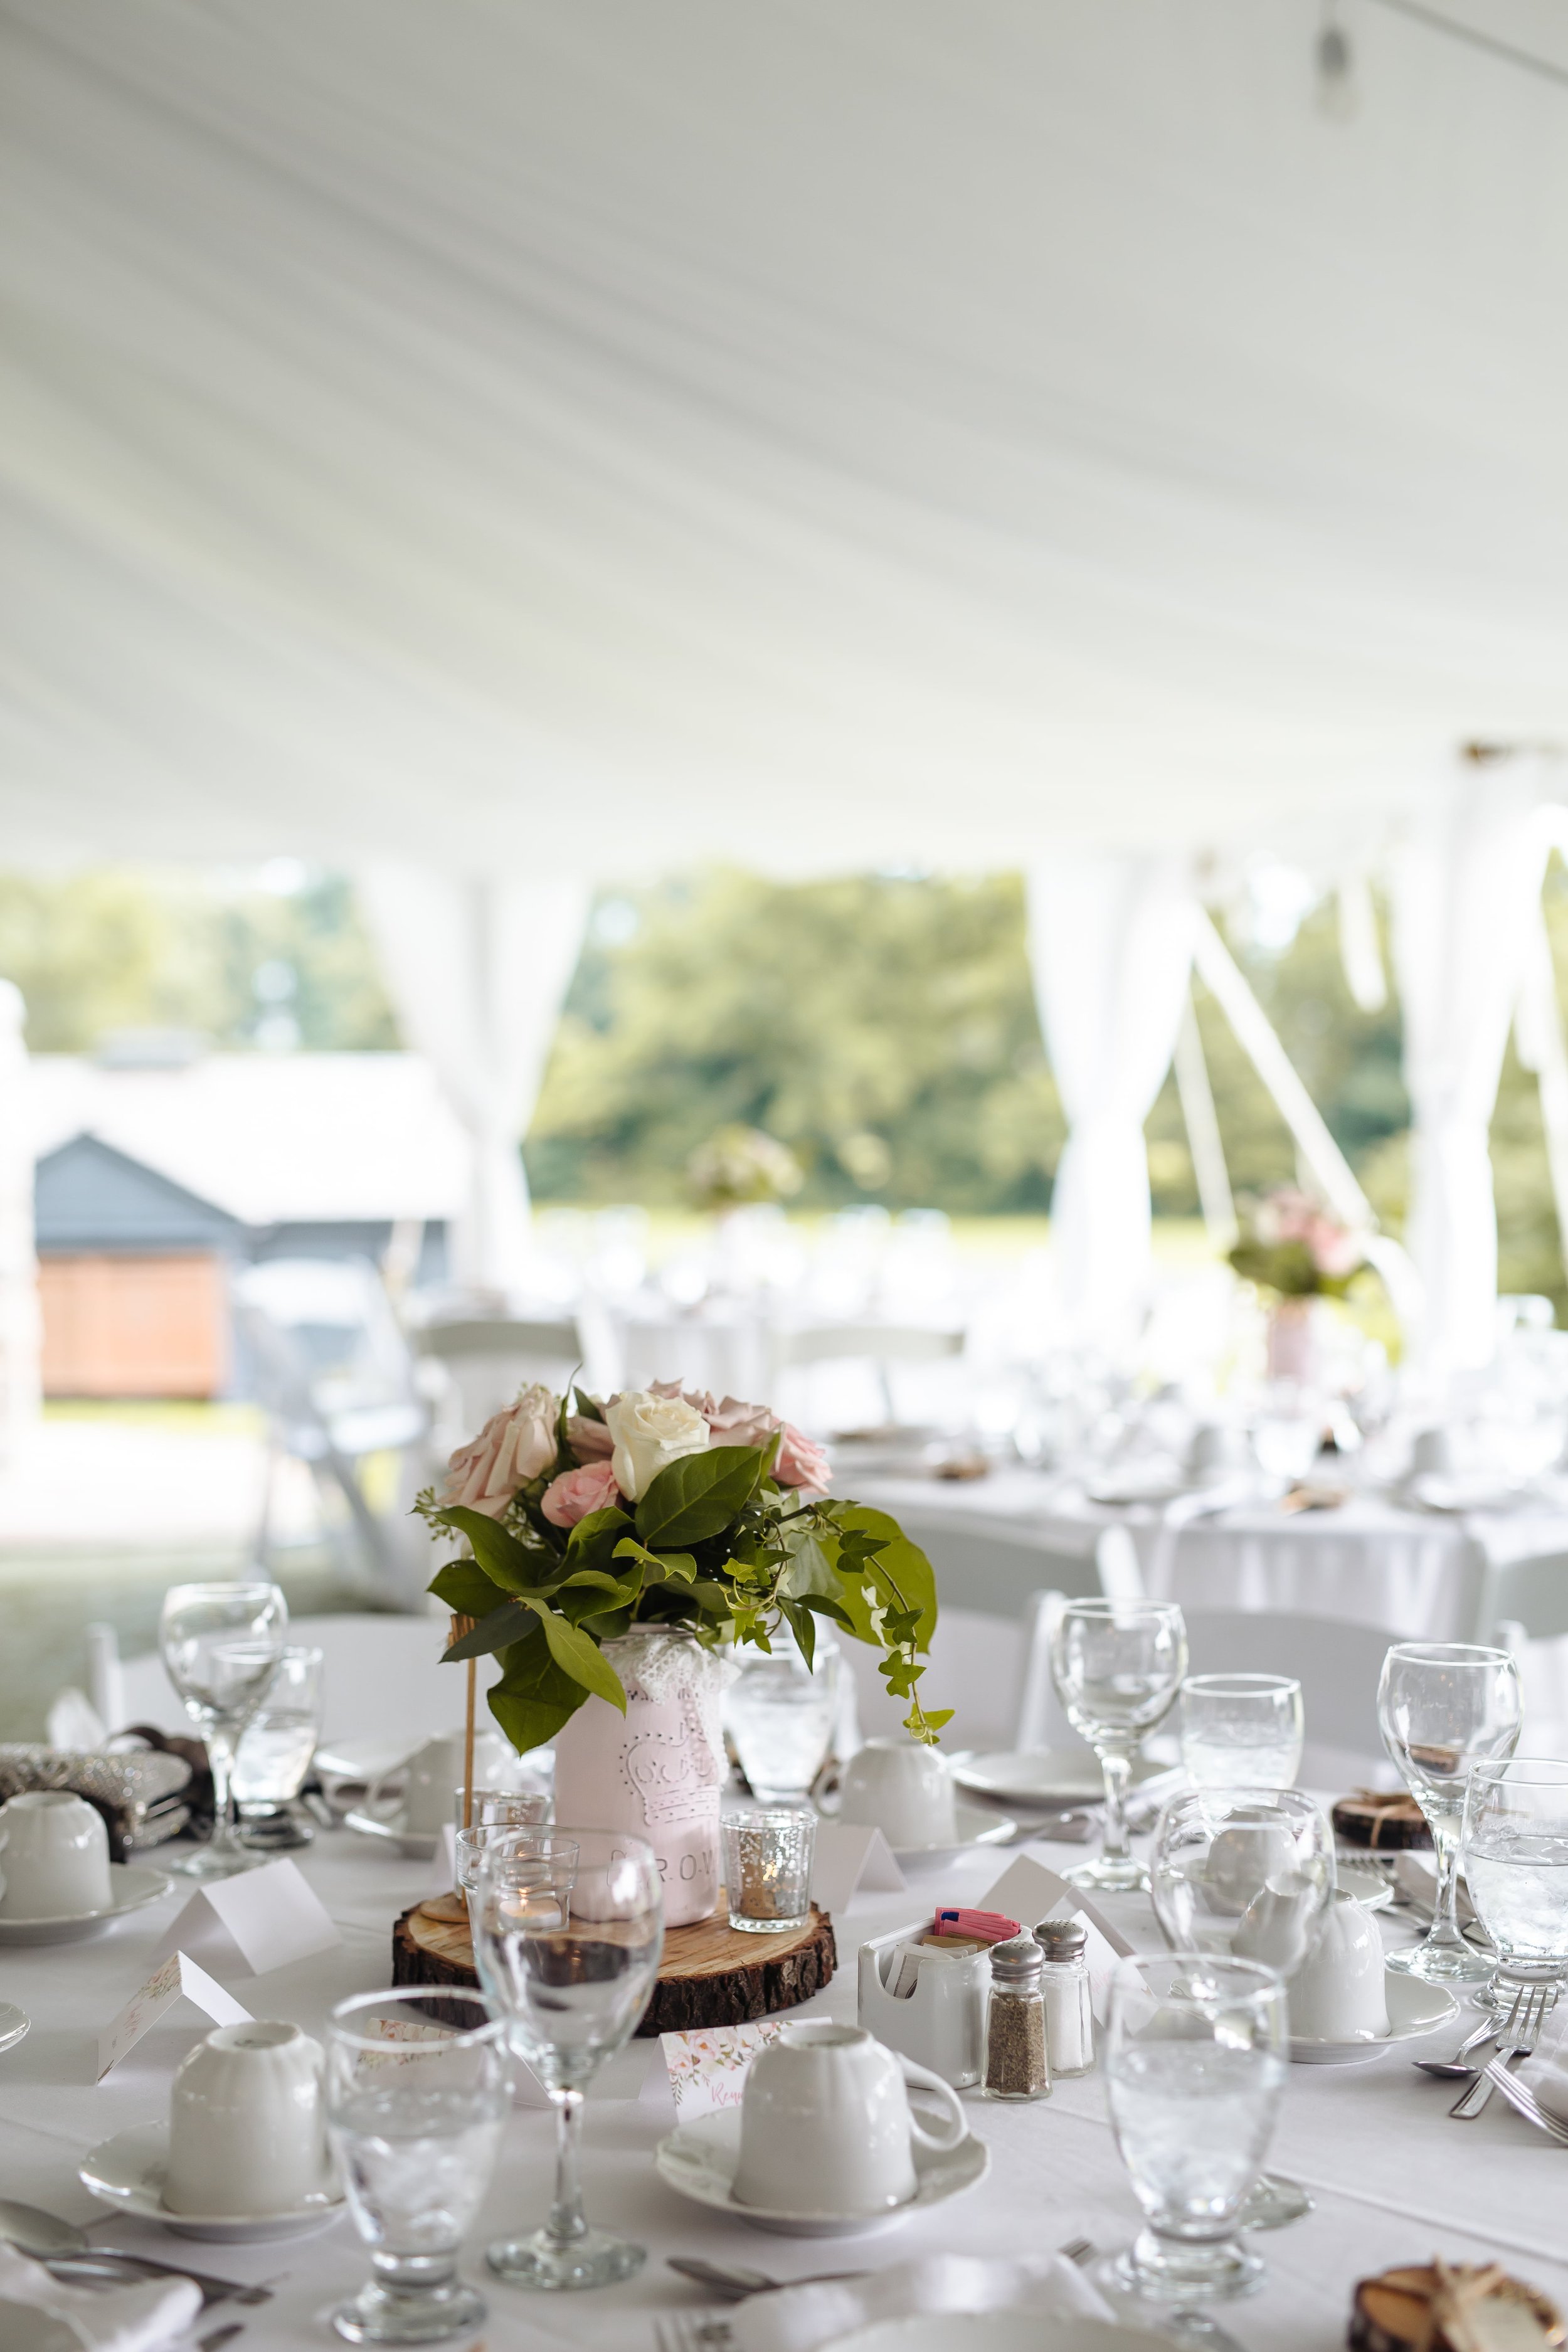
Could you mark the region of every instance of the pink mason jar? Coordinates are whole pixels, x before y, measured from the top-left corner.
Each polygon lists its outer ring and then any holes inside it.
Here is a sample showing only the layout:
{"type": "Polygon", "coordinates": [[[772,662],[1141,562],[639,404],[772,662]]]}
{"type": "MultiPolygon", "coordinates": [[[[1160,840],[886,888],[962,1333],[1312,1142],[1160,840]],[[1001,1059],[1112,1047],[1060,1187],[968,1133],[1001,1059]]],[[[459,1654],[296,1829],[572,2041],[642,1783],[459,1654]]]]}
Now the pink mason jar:
{"type": "Polygon", "coordinates": [[[724,1772],[720,1697],[731,1668],[723,1655],[706,1650],[688,1633],[651,1627],[605,1643],[604,1654],[619,1676],[627,1695],[626,1715],[592,1695],[556,1736],[554,1817],[559,1824],[626,1831],[647,1841],[657,1857],[663,1885],[666,1925],[673,1927],[709,1916],[717,1908],[721,1884],[719,1835],[720,1799],[724,1772]]]}

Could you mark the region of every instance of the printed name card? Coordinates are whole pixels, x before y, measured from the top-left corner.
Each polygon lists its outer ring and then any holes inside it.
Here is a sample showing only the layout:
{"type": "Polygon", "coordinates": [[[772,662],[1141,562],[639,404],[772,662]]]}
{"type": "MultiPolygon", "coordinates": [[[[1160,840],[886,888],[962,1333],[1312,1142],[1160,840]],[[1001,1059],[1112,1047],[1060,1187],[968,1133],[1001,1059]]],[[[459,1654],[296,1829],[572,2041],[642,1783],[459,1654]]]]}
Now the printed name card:
{"type": "Polygon", "coordinates": [[[882,1832],[876,1827],[823,1822],[817,1824],[811,1888],[812,1900],[831,1915],[846,1910],[858,1891],[895,1893],[904,1890],[906,1879],[882,1832]]]}
{"type": "Polygon", "coordinates": [[[177,1949],[163,1961],[98,2041],[97,2079],[100,2081],[178,2000],[185,1999],[217,2026],[247,2021],[251,2014],[184,1952],[177,1949]]]}
{"type": "Polygon", "coordinates": [[[201,1888],[181,1911],[160,1948],[161,1956],[177,1950],[199,1955],[202,1959],[228,1970],[260,1975],[336,1946],[341,1940],[339,1930],[294,1862],[283,1858],[201,1888]]]}
{"type": "Polygon", "coordinates": [[[685,2122],[742,2103],[747,2073],[755,2053],[778,2036],[787,2021],[779,2017],[731,2026],[659,2035],[678,2121],[685,2122]]]}
{"type": "Polygon", "coordinates": [[[1132,1953],[1133,1946],[1084,1892],[1026,1855],[1016,1859],[984,1898],[986,1906],[1006,1911],[1022,1920],[1030,1932],[1038,1922],[1052,1916],[1081,1917],[1087,1932],[1085,1955],[1090,1980],[1091,2000],[1095,2015],[1103,2022],[1106,2016],[1109,1985],[1118,1961],[1132,1953]]]}

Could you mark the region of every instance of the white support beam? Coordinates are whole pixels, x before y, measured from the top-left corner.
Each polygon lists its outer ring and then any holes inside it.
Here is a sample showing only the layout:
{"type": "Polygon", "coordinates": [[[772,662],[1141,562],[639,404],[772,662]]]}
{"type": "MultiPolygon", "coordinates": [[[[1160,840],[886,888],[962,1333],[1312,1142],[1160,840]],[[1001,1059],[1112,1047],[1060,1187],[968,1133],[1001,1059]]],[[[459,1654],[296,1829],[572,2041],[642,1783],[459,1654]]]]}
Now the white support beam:
{"type": "Polygon", "coordinates": [[[1219,1126],[1195,1012],[1189,992],[1174,1048],[1173,1067],[1208,1242],[1219,1255],[1227,1253],[1237,1238],[1238,1227],[1219,1126]]]}

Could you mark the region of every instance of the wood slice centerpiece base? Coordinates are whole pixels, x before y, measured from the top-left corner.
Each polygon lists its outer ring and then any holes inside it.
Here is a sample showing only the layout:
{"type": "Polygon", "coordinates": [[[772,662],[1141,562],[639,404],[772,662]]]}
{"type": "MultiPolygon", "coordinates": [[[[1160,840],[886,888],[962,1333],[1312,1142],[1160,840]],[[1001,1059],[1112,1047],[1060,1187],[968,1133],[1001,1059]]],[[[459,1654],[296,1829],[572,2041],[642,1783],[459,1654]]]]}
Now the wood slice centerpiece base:
{"type": "MultiPolygon", "coordinates": [[[[648,2009],[637,2030],[638,2037],[745,2022],[796,2006],[830,1983],[837,1962],[831,1916],[815,1906],[804,1927],[770,1936],[732,1930],[722,1906],[709,1919],[667,1931],[660,1971],[648,2009]]],[[[435,1990],[451,1987],[455,1996],[437,2013],[463,2029],[481,2022],[484,2011],[461,1993],[479,1990],[470,1937],[460,1898],[443,1896],[415,1906],[397,1919],[393,1937],[393,1984],[435,1990]]]]}

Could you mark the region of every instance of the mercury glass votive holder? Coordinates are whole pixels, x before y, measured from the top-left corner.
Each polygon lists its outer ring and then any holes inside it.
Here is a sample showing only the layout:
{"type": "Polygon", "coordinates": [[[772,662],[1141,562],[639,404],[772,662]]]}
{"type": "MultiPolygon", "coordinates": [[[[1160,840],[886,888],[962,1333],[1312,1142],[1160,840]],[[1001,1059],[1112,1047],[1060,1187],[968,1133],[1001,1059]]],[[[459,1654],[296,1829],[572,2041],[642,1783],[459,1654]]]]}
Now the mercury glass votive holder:
{"type": "Polygon", "coordinates": [[[763,1934],[778,1933],[805,1927],[810,1916],[810,1885],[816,1818],[808,1809],[742,1811],[721,1820],[721,1834],[729,1920],[733,1930],[763,1934]]]}

